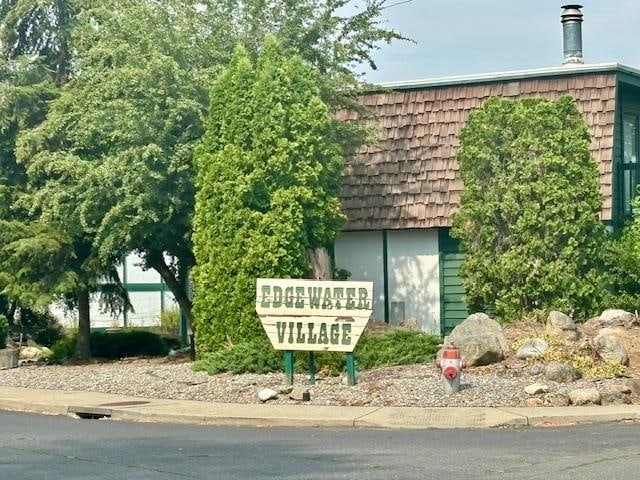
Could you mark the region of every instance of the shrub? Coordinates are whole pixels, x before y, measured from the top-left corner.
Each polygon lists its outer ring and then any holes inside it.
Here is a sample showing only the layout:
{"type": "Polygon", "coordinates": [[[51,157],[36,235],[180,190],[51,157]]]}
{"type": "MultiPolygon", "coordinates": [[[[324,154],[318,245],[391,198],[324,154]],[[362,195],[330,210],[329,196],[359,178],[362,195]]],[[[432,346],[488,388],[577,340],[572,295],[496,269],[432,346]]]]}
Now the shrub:
{"type": "Polygon", "coordinates": [[[466,255],[459,273],[465,286],[467,303],[473,311],[495,311],[500,319],[518,318],[535,308],[551,308],[587,317],[601,307],[604,288],[602,276],[602,246],[605,236],[604,226],[598,217],[602,201],[598,185],[598,168],[590,153],[588,128],[574,101],[566,95],[554,102],[538,98],[513,101],[493,97],[472,113],[460,136],[461,146],[457,156],[464,185],[458,212],[454,213],[452,235],[461,240],[461,249],[466,255]]]}
{"type": "MultiPolygon", "coordinates": [[[[93,331],[90,338],[92,355],[97,358],[117,359],[134,356],[163,356],[167,354],[169,350],[167,344],[160,335],[151,332],[139,330],[130,330],[120,332],[108,333],[93,331]]],[[[52,349],[52,353],[49,358],[53,360],[62,360],[71,357],[74,353],[76,341],[76,335],[62,340],[53,345],[52,349]]]]}
{"type": "Polygon", "coordinates": [[[2,349],[6,347],[6,340],[9,334],[10,328],[7,318],[4,315],[0,314],[0,349],[2,349]]]}
{"type": "MultiPolygon", "coordinates": [[[[398,330],[390,332],[363,335],[355,350],[356,366],[360,371],[379,367],[430,362],[434,359],[440,344],[440,337],[419,332],[398,330]]],[[[265,373],[283,371],[283,352],[273,349],[265,335],[254,339],[236,344],[206,355],[204,358],[194,363],[193,368],[213,374],[225,372],[240,373],[265,373]]],[[[337,375],[345,370],[345,354],[340,352],[316,352],[315,357],[316,370],[330,374],[337,375]]],[[[295,352],[295,372],[306,372],[308,367],[307,360],[307,352],[295,352]]]]}
{"type": "Polygon", "coordinates": [[[174,335],[178,335],[179,331],[181,316],[180,310],[177,306],[163,311],[160,316],[160,323],[162,331],[167,334],[174,335]]]}
{"type": "Polygon", "coordinates": [[[21,310],[20,322],[26,335],[39,345],[50,347],[64,337],[64,330],[56,318],[48,312],[38,312],[25,309],[21,310]]]}
{"type": "MultiPolygon", "coordinates": [[[[610,282],[610,289],[611,297],[608,301],[608,308],[621,308],[632,312],[640,310],[640,215],[636,214],[631,222],[613,237],[608,244],[605,255],[605,260],[610,282]]],[[[635,211],[640,206],[637,199],[633,204],[635,211]]]]}

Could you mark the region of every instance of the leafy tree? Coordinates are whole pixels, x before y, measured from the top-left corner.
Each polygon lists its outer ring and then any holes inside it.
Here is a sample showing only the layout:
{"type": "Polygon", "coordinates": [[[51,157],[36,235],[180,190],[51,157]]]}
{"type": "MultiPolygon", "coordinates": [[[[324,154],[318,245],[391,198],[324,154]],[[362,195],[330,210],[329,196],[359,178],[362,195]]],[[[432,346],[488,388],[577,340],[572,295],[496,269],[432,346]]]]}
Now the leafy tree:
{"type": "Polygon", "coordinates": [[[532,309],[553,308],[584,315],[594,312],[603,294],[600,273],[604,228],[598,217],[601,207],[597,167],[589,152],[589,134],[584,120],[570,97],[563,97],[554,102],[541,99],[510,100],[494,98],[472,113],[461,135],[461,146],[458,156],[464,188],[459,209],[454,218],[452,234],[461,240],[461,247],[466,256],[460,271],[467,294],[467,301],[472,310],[491,309],[504,319],[513,318],[532,309]]]}
{"type": "Polygon", "coordinates": [[[194,247],[197,263],[194,275],[195,287],[196,328],[200,352],[212,351],[227,341],[235,342],[262,335],[255,311],[255,280],[259,277],[302,277],[310,271],[305,250],[332,245],[343,221],[338,195],[343,149],[336,135],[336,126],[329,108],[321,99],[320,78],[316,71],[298,56],[288,56],[285,49],[274,39],[268,39],[257,62],[253,63],[244,47],[237,48],[231,64],[215,83],[211,91],[211,104],[206,134],[196,156],[197,180],[196,208],[194,219],[194,247]]]}

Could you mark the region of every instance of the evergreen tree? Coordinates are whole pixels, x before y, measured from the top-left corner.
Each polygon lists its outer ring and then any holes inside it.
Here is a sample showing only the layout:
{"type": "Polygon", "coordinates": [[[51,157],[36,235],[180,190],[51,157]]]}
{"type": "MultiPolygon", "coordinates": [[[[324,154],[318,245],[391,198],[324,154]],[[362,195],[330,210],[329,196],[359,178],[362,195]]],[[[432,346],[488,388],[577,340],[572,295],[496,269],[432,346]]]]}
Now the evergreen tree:
{"type": "Polygon", "coordinates": [[[206,134],[196,156],[197,180],[196,207],[194,221],[194,251],[196,256],[195,289],[196,328],[200,352],[211,351],[227,341],[235,342],[263,335],[255,311],[255,282],[258,277],[302,277],[310,271],[305,250],[331,246],[344,220],[338,197],[343,150],[336,137],[336,127],[329,108],[321,99],[320,79],[316,72],[298,56],[288,56],[280,43],[269,38],[256,63],[252,63],[245,49],[237,48],[231,64],[214,84],[211,93],[211,105],[206,134]]]}
{"type": "Polygon", "coordinates": [[[461,146],[458,156],[464,188],[459,209],[454,218],[452,234],[461,240],[462,251],[467,254],[460,271],[467,294],[466,300],[472,310],[491,310],[504,319],[512,319],[532,309],[557,309],[579,315],[587,315],[596,311],[603,292],[600,273],[605,230],[598,217],[601,207],[597,166],[589,151],[589,134],[584,120],[571,97],[563,97],[554,102],[541,99],[510,100],[494,98],[472,113],[460,136],[461,146]]]}

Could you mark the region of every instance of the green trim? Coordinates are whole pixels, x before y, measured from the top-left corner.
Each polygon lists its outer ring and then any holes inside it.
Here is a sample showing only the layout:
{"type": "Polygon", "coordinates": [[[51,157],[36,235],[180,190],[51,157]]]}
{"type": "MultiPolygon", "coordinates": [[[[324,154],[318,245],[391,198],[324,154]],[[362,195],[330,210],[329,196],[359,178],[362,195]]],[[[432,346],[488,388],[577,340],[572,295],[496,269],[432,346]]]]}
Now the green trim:
{"type": "Polygon", "coordinates": [[[389,322],[390,309],[389,294],[388,267],[388,245],[387,230],[382,230],[383,248],[383,280],[384,310],[384,320],[387,325],[389,322]]]}
{"type": "Polygon", "coordinates": [[[308,357],[309,379],[310,384],[315,385],[316,381],[315,355],[313,351],[309,351],[308,357]]]}
{"type": "Polygon", "coordinates": [[[440,334],[441,338],[445,336],[444,331],[445,321],[444,298],[443,294],[444,290],[444,255],[441,249],[441,244],[439,239],[438,247],[439,251],[438,255],[439,257],[439,306],[440,314],[439,312],[440,319],[439,324],[440,334]]]}
{"type": "Polygon", "coordinates": [[[125,288],[126,288],[128,292],[163,292],[164,288],[162,283],[128,283],[125,288]]]}

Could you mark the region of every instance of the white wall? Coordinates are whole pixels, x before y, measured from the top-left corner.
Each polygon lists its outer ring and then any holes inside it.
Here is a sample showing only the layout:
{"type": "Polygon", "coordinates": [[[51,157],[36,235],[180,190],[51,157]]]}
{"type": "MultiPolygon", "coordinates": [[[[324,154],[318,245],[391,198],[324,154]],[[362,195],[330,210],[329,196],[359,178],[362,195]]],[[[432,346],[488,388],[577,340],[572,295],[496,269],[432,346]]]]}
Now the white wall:
{"type": "MultiPolygon", "coordinates": [[[[127,320],[129,326],[156,326],[160,324],[160,317],[163,293],[159,291],[145,292],[133,292],[129,291],[130,300],[134,308],[134,312],[128,312],[127,320]]],[[[131,284],[137,283],[154,284],[160,284],[162,277],[154,270],[143,271],[139,265],[140,259],[134,253],[126,257],[127,274],[126,283],[131,284]]],[[[90,307],[91,326],[97,328],[123,327],[124,323],[124,314],[115,315],[101,311],[97,294],[92,296],[90,307]]],[[[77,327],[77,310],[67,310],[63,305],[53,304],[49,310],[59,319],[64,326],[71,327],[77,327]]],[[[178,306],[172,294],[165,286],[164,299],[164,310],[178,306]]],[[[117,270],[120,277],[124,282],[123,269],[120,265],[117,270]]]]}
{"type": "Polygon", "coordinates": [[[440,294],[438,241],[437,228],[426,230],[404,230],[387,232],[387,247],[390,317],[390,323],[397,323],[402,320],[402,312],[404,309],[404,321],[417,321],[417,325],[424,331],[439,334],[440,330],[440,294]]]}
{"type": "Polygon", "coordinates": [[[336,268],[348,270],[351,274],[350,280],[359,281],[374,281],[373,319],[384,321],[384,292],[383,247],[382,232],[342,232],[335,241],[335,258],[336,268]]]}
{"type": "MultiPolygon", "coordinates": [[[[437,229],[409,230],[387,231],[387,268],[389,300],[389,323],[415,323],[422,331],[440,334],[440,294],[438,236],[437,229]]],[[[374,282],[374,308],[373,317],[378,320],[384,320],[384,299],[383,234],[379,232],[342,232],[335,242],[335,253],[336,267],[351,271],[351,280],[369,280],[374,282]]]]}

